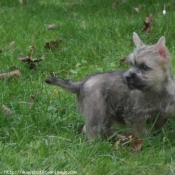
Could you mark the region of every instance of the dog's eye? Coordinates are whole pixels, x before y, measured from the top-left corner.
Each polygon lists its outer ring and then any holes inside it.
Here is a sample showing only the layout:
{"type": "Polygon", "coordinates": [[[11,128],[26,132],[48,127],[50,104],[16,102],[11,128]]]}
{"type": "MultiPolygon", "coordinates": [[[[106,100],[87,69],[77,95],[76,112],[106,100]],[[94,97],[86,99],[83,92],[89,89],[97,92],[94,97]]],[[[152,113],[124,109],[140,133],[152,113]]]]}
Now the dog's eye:
{"type": "Polygon", "coordinates": [[[150,66],[149,68],[148,66],[144,64],[140,64],[139,68],[145,71],[146,71],[150,70],[150,66]]]}

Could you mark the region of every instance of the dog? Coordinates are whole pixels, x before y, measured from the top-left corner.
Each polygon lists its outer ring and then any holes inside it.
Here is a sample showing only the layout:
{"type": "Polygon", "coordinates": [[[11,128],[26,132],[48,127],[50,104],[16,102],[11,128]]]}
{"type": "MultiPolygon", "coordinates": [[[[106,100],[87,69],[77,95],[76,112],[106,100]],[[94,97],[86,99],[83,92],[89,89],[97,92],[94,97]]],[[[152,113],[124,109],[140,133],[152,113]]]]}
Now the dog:
{"type": "Polygon", "coordinates": [[[96,139],[99,135],[106,138],[116,136],[116,132],[115,128],[116,124],[120,124],[128,126],[136,136],[142,137],[147,133],[146,124],[151,121],[155,123],[155,128],[160,129],[166,122],[170,118],[175,114],[175,85],[173,76],[171,70],[171,56],[165,44],[165,37],[163,36],[159,39],[157,43],[153,45],[146,45],[142,42],[137,33],[133,32],[133,41],[136,47],[134,50],[126,59],[130,66],[129,71],[121,70],[99,73],[85,77],[82,81],[74,82],[54,76],[50,77],[45,80],[46,83],[58,86],[76,95],[78,99],[78,106],[79,110],[83,115],[85,120],[85,124],[82,131],[87,135],[88,139],[92,140],[96,139]]]}

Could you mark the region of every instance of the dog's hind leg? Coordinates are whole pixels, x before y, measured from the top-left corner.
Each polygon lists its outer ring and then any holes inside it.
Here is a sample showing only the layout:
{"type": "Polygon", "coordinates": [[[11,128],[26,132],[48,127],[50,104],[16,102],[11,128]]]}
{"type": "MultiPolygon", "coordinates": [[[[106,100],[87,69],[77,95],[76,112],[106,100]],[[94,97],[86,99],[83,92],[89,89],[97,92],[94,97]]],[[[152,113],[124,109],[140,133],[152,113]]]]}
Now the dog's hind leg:
{"type": "Polygon", "coordinates": [[[105,138],[103,137],[107,138],[112,135],[111,131],[112,131],[110,127],[111,127],[110,119],[107,115],[106,112],[106,108],[105,104],[102,100],[97,103],[96,101],[91,101],[93,102],[89,103],[85,100],[86,105],[84,105],[82,113],[84,114],[85,120],[85,125],[83,128],[83,133],[87,134],[88,140],[92,140],[96,139],[100,137],[105,138]]]}

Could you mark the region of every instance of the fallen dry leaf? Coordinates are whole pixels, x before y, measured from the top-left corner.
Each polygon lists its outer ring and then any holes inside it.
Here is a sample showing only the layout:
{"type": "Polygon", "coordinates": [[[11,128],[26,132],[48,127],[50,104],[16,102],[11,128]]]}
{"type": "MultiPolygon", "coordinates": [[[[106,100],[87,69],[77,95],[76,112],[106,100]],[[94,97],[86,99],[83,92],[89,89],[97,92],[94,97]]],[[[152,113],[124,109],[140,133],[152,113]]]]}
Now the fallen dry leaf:
{"type": "Polygon", "coordinates": [[[1,73],[0,75],[0,79],[5,78],[3,77],[12,78],[17,77],[18,79],[21,75],[21,74],[19,70],[14,70],[16,71],[13,71],[5,73],[1,73]]]}
{"type": "Polygon", "coordinates": [[[140,139],[137,137],[133,135],[129,135],[128,137],[122,138],[118,140],[115,144],[115,149],[116,149],[118,150],[121,143],[121,146],[127,145],[132,143],[133,147],[132,148],[132,153],[138,153],[141,149],[143,141],[144,140],[140,139]]]}
{"type": "Polygon", "coordinates": [[[11,109],[4,105],[2,105],[2,109],[4,113],[5,113],[9,116],[13,115],[14,113],[11,109]]]}
{"type": "Polygon", "coordinates": [[[152,31],[153,27],[153,15],[152,14],[148,14],[144,22],[144,25],[142,31],[146,31],[144,32],[149,33],[152,31]]]}
{"type": "Polygon", "coordinates": [[[62,41],[63,40],[53,40],[49,42],[47,42],[45,43],[45,47],[46,49],[59,48],[60,44],[62,41]]]}
{"type": "Polygon", "coordinates": [[[141,139],[136,138],[135,140],[134,138],[133,148],[132,149],[132,153],[138,153],[141,149],[143,142],[143,140],[141,139]]]}
{"type": "Polygon", "coordinates": [[[141,8],[140,3],[138,6],[133,9],[138,13],[140,12],[140,6],[141,8]]]}
{"type": "Polygon", "coordinates": [[[15,45],[15,41],[12,41],[9,46],[9,50],[13,49],[14,45],[15,45]]]}
{"type": "Polygon", "coordinates": [[[117,2],[113,2],[112,5],[113,8],[115,8],[120,4],[117,2]]]}
{"type": "Polygon", "coordinates": [[[20,61],[30,63],[34,63],[39,62],[45,59],[45,58],[44,54],[40,59],[36,58],[31,58],[30,55],[26,57],[24,57],[20,56],[19,59],[20,61]]]}
{"type": "Polygon", "coordinates": [[[152,14],[148,14],[145,21],[147,23],[149,23],[152,27],[153,23],[153,18],[152,14]]]}
{"type": "Polygon", "coordinates": [[[40,59],[36,58],[32,58],[32,56],[31,58],[32,54],[30,54],[26,57],[24,57],[20,55],[19,58],[20,61],[25,62],[29,64],[29,69],[35,69],[36,67],[35,63],[39,62],[45,59],[45,58],[44,54],[40,59]]]}
{"type": "Polygon", "coordinates": [[[132,142],[135,138],[135,136],[133,135],[129,135],[129,136],[121,139],[121,141],[123,144],[124,145],[129,144],[127,143],[131,143],[131,140],[132,142]]]}
{"type": "Polygon", "coordinates": [[[20,5],[23,5],[23,0],[19,0],[20,5]]]}
{"type": "Polygon", "coordinates": [[[35,96],[31,95],[29,101],[29,106],[28,104],[29,109],[33,109],[32,108],[34,104],[34,97],[35,96]]]}
{"type": "Polygon", "coordinates": [[[47,29],[55,29],[56,27],[56,25],[54,24],[48,24],[47,27],[47,29]]]}
{"type": "Polygon", "coordinates": [[[36,48],[36,46],[32,45],[30,47],[29,45],[29,50],[30,50],[28,55],[29,56],[25,57],[20,56],[19,59],[20,61],[27,62],[29,65],[29,69],[35,69],[36,67],[35,63],[43,60],[44,59],[44,55],[41,59],[33,58],[32,57],[34,52],[36,48]]]}

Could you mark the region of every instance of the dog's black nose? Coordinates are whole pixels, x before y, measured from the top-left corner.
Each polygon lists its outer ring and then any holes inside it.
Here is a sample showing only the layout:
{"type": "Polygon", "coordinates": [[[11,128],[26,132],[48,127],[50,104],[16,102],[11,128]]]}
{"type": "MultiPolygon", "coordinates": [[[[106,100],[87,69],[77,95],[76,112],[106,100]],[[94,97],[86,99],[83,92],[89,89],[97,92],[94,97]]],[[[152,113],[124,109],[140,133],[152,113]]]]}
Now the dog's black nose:
{"type": "Polygon", "coordinates": [[[128,75],[126,76],[125,77],[126,81],[129,82],[131,78],[132,77],[128,75]]]}
{"type": "Polygon", "coordinates": [[[135,79],[136,75],[133,73],[129,73],[131,74],[127,74],[126,73],[125,78],[127,82],[131,82],[135,79]]]}
{"type": "Polygon", "coordinates": [[[134,73],[129,73],[125,75],[126,80],[128,80],[128,81],[132,79],[136,78],[136,74],[134,73]]]}

